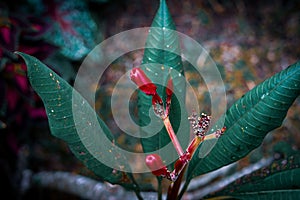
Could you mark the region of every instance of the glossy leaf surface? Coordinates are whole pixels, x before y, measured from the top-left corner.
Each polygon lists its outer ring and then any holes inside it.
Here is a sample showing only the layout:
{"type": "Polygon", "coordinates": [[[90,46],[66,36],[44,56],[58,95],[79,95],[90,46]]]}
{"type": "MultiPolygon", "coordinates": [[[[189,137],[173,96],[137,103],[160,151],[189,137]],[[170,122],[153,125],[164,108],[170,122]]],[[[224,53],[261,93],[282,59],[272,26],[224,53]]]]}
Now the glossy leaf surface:
{"type": "Polygon", "coordinates": [[[267,167],[258,170],[237,180],[223,189],[212,196],[228,195],[229,193],[231,197],[243,198],[255,198],[282,199],[285,197],[289,198],[298,196],[299,199],[300,191],[300,178],[296,178],[300,176],[300,170],[299,166],[300,162],[300,157],[297,151],[296,153],[286,158],[280,160],[276,160],[267,167]],[[249,197],[246,196],[249,195],[249,197]]]}
{"type": "Polygon", "coordinates": [[[111,164],[124,165],[122,157],[123,156],[115,157],[118,153],[114,145],[114,139],[108,128],[101,119],[97,115],[97,120],[95,123],[90,116],[96,116],[96,113],[83,97],[64,80],[37,59],[24,53],[18,53],[26,61],[28,77],[33,88],[36,91],[43,101],[47,113],[51,134],[65,141],[69,146],[74,155],[98,176],[102,179],[112,183],[120,184],[126,187],[132,187],[133,185],[130,179],[131,174],[122,172],[116,169],[113,169],[99,161],[91,152],[95,152],[98,151],[99,156],[108,156],[111,152],[111,164]],[[105,137],[111,142],[108,144],[103,144],[103,137],[105,137]],[[75,115],[80,119],[79,121],[75,119],[75,115]]]}
{"type": "Polygon", "coordinates": [[[191,162],[188,169],[188,180],[190,180],[194,177],[214,170],[238,160],[244,157],[251,151],[259,146],[262,142],[267,133],[281,125],[291,105],[300,93],[300,62],[297,62],[286,69],[276,74],[263,82],[248,92],[230,107],[226,113],[225,120],[225,125],[228,129],[218,141],[210,153],[202,159],[199,158],[196,153],[191,162]]]}
{"type": "Polygon", "coordinates": [[[257,200],[267,199],[266,200],[270,199],[275,200],[290,200],[299,199],[300,195],[300,190],[298,189],[291,189],[289,190],[285,190],[267,191],[247,192],[239,194],[239,195],[228,197],[228,199],[233,199],[254,200],[258,199],[257,200]]]}
{"type": "MultiPolygon", "coordinates": [[[[152,23],[147,39],[141,68],[142,68],[151,81],[157,85],[157,92],[165,103],[166,99],[166,88],[169,78],[170,70],[174,86],[174,91],[171,102],[170,114],[169,114],[171,123],[183,146],[187,145],[189,138],[189,125],[185,111],[184,107],[185,89],[185,81],[183,77],[183,71],[178,35],[175,31],[175,26],[168,9],[165,0],[161,0],[159,8],[152,23]]],[[[155,116],[150,119],[149,114],[153,113],[152,109],[151,98],[140,91],[138,95],[139,119],[140,126],[146,126],[154,122],[161,128],[157,133],[153,132],[153,128],[150,127],[142,128],[142,144],[145,152],[150,152],[159,150],[166,145],[171,143],[166,130],[163,126],[162,120],[155,116]],[[155,121],[151,121],[152,118],[155,121]]],[[[171,149],[174,156],[173,161],[177,156],[175,149],[171,149]]],[[[168,148],[168,155],[171,160],[172,152],[171,153],[168,148]]],[[[161,156],[163,160],[166,156],[161,156]]]]}

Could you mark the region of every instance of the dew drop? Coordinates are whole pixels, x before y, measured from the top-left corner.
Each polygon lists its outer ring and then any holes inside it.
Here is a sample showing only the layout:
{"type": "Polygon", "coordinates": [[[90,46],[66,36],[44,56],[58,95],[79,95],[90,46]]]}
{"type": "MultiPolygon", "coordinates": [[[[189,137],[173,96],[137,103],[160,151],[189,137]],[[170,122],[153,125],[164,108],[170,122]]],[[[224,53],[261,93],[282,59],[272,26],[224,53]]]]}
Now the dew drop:
{"type": "Polygon", "coordinates": [[[161,28],[164,30],[167,28],[163,27],[161,28]]]}
{"type": "Polygon", "coordinates": [[[52,108],[51,110],[52,114],[54,111],[52,108]]]}
{"type": "Polygon", "coordinates": [[[171,46],[167,45],[165,46],[168,48],[171,46]]]}
{"type": "Polygon", "coordinates": [[[51,72],[50,74],[51,78],[53,75],[51,72]]]}

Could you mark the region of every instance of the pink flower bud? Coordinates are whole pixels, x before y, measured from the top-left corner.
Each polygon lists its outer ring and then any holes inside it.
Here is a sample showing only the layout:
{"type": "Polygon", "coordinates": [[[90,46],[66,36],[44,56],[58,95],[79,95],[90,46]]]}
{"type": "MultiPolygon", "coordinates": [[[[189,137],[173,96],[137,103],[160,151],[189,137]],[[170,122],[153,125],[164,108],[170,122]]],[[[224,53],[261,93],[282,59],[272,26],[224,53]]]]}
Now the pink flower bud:
{"type": "Polygon", "coordinates": [[[146,157],[146,164],[151,171],[155,176],[167,176],[168,172],[168,170],[166,166],[164,164],[161,158],[158,154],[151,154],[146,157]]]}
{"type": "Polygon", "coordinates": [[[139,87],[139,89],[147,95],[151,95],[152,96],[158,93],[156,91],[157,88],[155,84],[150,80],[141,68],[133,68],[131,71],[130,76],[131,80],[139,87]]]}

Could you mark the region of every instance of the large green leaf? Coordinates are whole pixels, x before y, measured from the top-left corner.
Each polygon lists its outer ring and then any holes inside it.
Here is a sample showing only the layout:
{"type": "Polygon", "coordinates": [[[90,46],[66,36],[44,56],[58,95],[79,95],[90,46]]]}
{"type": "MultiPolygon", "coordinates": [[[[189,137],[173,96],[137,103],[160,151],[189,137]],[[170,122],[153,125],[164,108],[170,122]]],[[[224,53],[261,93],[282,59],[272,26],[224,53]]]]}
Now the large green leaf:
{"type": "Polygon", "coordinates": [[[225,125],[228,129],[223,136],[219,139],[214,147],[207,156],[202,159],[195,155],[190,163],[188,170],[187,184],[194,177],[208,172],[214,170],[238,160],[242,158],[261,144],[266,134],[272,130],[280,126],[289,108],[294,101],[300,94],[300,62],[297,62],[286,69],[266,80],[248,92],[230,107],[226,113],[225,120],[225,125]]]}
{"type": "MultiPolygon", "coordinates": [[[[147,75],[157,86],[158,93],[164,101],[165,97],[165,88],[170,69],[172,68],[171,72],[174,86],[175,94],[172,99],[170,114],[170,120],[176,133],[183,146],[187,145],[189,138],[189,125],[185,111],[184,103],[185,93],[185,81],[183,71],[178,35],[175,31],[175,26],[168,9],[165,0],[161,0],[159,8],[153,21],[148,35],[145,47],[144,55],[141,68],[144,70],[147,75]]],[[[153,115],[151,100],[151,97],[139,91],[138,95],[139,119],[140,126],[145,126],[141,129],[142,137],[141,141],[145,152],[150,152],[159,150],[166,145],[171,143],[166,130],[163,126],[161,119],[153,115]],[[157,134],[155,134],[153,127],[161,127],[157,134]],[[146,126],[150,124],[153,126],[146,126]]],[[[166,153],[169,159],[174,160],[177,156],[171,144],[167,151],[163,151],[162,153],[166,153]],[[176,157],[172,157],[173,154],[176,157]]],[[[164,160],[167,156],[162,156],[164,160]]]]}
{"type": "Polygon", "coordinates": [[[267,191],[263,191],[249,192],[241,193],[237,195],[219,197],[219,199],[229,199],[252,200],[270,200],[268,199],[277,200],[292,200],[299,199],[300,197],[300,189],[293,190],[291,189],[289,190],[285,190],[267,191]]]}
{"type": "Polygon", "coordinates": [[[299,166],[300,162],[300,156],[298,151],[297,153],[283,159],[274,161],[270,166],[258,170],[252,173],[237,180],[212,196],[228,195],[230,193],[230,197],[237,197],[243,199],[247,197],[247,194],[254,198],[262,198],[266,197],[270,198],[274,198],[274,193],[282,192],[289,197],[297,195],[298,199],[300,195],[300,179],[298,178],[300,175],[300,170],[299,166]]]}
{"type": "Polygon", "coordinates": [[[276,173],[260,181],[241,186],[236,193],[249,192],[263,191],[272,190],[276,190],[300,188],[300,179],[297,177],[300,177],[300,168],[295,168],[297,169],[292,169],[276,173]]]}
{"type": "Polygon", "coordinates": [[[128,178],[132,177],[132,174],[123,172],[117,169],[113,169],[99,161],[100,156],[111,156],[110,160],[112,165],[124,165],[124,163],[121,156],[115,157],[118,154],[113,143],[113,137],[108,128],[100,118],[98,117],[93,109],[81,95],[64,80],[37,59],[24,53],[17,53],[22,56],[26,63],[27,69],[28,77],[33,88],[42,99],[47,113],[51,133],[55,136],[65,141],[69,146],[74,155],[99,177],[113,184],[119,184],[128,187],[133,187],[133,183],[128,178]],[[109,144],[103,144],[104,138],[108,138],[109,144]],[[96,158],[92,152],[97,152],[98,151],[99,157],[96,158]],[[95,115],[96,121],[92,120],[95,115]],[[80,121],[75,119],[75,115],[80,121]]]}

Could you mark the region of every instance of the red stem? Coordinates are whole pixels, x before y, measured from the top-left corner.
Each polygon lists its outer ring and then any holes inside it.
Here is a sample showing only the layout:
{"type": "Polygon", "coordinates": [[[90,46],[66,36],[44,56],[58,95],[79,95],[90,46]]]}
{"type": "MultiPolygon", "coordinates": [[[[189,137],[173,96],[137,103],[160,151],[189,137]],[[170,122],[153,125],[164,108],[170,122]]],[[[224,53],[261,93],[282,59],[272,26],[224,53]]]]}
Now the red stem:
{"type": "Polygon", "coordinates": [[[184,152],[175,134],[171,124],[168,115],[167,117],[163,119],[164,124],[166,128],[170,138],[179,156],[181,156],[185,153],[184,152]]]}

